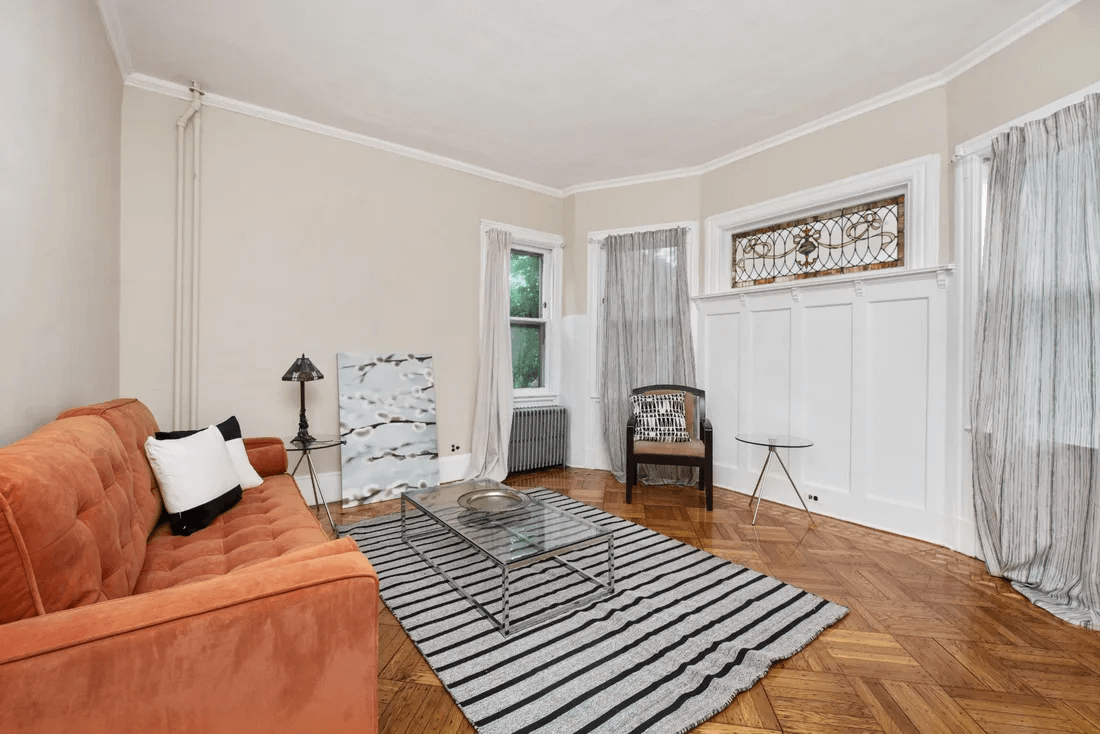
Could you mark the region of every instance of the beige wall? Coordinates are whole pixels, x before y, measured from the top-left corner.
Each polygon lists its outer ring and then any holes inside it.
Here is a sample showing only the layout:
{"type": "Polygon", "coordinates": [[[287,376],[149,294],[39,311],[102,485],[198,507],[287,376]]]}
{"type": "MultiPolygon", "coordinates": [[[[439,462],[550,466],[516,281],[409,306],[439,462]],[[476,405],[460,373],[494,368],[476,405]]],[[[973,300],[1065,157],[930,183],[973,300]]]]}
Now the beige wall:
{"type": "Polygon", "coordinates": [[[952,147],[995,128],[1100,81],[1100,0],[1083,0],[1078,4],[950,82],[947,88],[949,123],[949,140],[952,147]]]}
{"type": "MultiPolygon", "coordinates": [[[[950,159],[956,145],[1100,81],[1100,0],[1085,0],[942,87],[936,88],[866,113],[699,176],[575,194],[565,200],[573,220],[568,237],[583,245],[588,231],[633,226],[685,219],[704,220],[708,217],[933,153],[941,155],[940,263],[956,263],[953,239],[953,173],[950,159]]],[[[566,256],[566,314],[585,313],[586,262],[581,247],[574,247],[566,256]]]]}
{"type": "Polygon", "coordinates": [[[587,279],[587,237],[589,232],[683,221],[698,220],[700,207],[700,177],[691,177],[578,193],[565,198],[565,207],[570,226],[564,260],[566,290],[563,314],[570,315],[586,313],[587,279]]]}
{"type": "MultiPolygon", "coordinates": [[[[702,185],[702,218],[825,184],[929,154],[941,155],[941,211],[948,198],[949,151],[947,141],[946,95],[943,88],[937,88],[866,113],[730,164],[704,175],[702,185]]],[[[942,262],[951,262],[949,221],[941,216],[940,257],[942,262]]]]}
{"type": "MultiPolygon", "coordinates": [[[[559,199],[363,146],[208,107],[203,111],[203,158],[199,420],[203,425],[236,413],[248,435],[292,435],[297,428],[298,385],[279,381],[284,370],[304,350],[326,376],[307,387],[307,406],[313,432],[334,433],[338,428],[336,352],[424,352],[435,357],[440,448],[456,443],[468,453],[476,385],[480,256],[479,228],[482,217],[561,235],[563,209],[559,199]]],[[[175,166],[175,122],[188,103],[127,87],[123,104],[122,391],[145,399],[163,425],[171,421],[175,166]]],[[[335,451],[319,469],[336,470],[335,451]]]]}
{"type": "MultiPolygon", "coordinates": [[[[948,84],[698,176],[576,194],[561,200],[356,145],[218,110],[204,112],[204,188],[200,420],[207,423],[238,412],[248,433],[291,433],[295,428],[296,390],[277,379],[295,355],[306,350],[329,377],[307,389],[313,424],[320,431],[337,430],[335,353],[343,350],[432,352],[439,372],[440,446],[458,443],[468,451],[476,365],[479,219],[490,218],[565,236],[564,314],[586,313],[586,236],[589,231],[698,219],[926,154],[942,155],[941,262],[952,262],[950,158],[952,146],[1100,79],[1100,47],[1092,31],[1100,25],[1100,0],[1084,1],[948,84]]],[[[174,197],[174,123],[187,103],[129,88],[121,102],[118,78],[93,3],[50,1],[3,9],[5,71],[16,115],[0,122],[12,138],[27,141],[12,160],[15,180],[29,182],[2,197],[5,252],[13,252],[14,286],[0,295],[0,316],[16,357],[2,377],[16,404],[0,420],[0,440],[22,434],[66,406],[123,393],[142,397],[166,426],[171,420],[174,197]],[[118,192],[121,188],[121,253],[118,261],[118,192]],[[115,331],[121,301],[121,344],[115,331]]]]}
{"type": "Polygon", "coordinates": [[[122,81],[93,0],[39,0],[0,3],[0,87],[5,95],[0,118],[0,250],[2,254],[4,287],[0,289],[0,331],[4,345],[3,367],[0,371],[0,446],[24,435],[67,408],[117,396],[119,377],[119,154],[122,81]]]}

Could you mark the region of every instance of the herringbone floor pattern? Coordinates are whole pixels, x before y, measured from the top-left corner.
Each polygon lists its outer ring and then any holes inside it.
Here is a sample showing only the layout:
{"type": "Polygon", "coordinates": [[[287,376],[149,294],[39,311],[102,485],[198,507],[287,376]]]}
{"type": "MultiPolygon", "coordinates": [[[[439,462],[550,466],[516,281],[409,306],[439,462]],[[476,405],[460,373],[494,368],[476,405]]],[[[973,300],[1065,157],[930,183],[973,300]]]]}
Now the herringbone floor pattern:
{"type": "MultiPolygon", "coordinates": [[[[922,542],[823,517],[811,528],[803,511],[765,502],[754,527],[746,495],[716,489],[714,512],[708,513],[696,488],[638,487],[632,504],[626,505],[624,488],[605,471],[558,469],[509,477],[508,484],[519,487],[544,486],[850,607],[849,615],[792,658],[778,664],[750,690],[740,694],[728,708],[693,731],[698,734],[958,732],[996,734],[1027,732],[1100,732],[1100,634],[1069,625],[1030,604],[1003,580],[990,577],[980,561],[922,542]]],[[[380,733],[474,732],[393,616],[384,610],[380,620],[380,733]]],[[[339,524],[398,510],[396,501],[344,511],[332,508],[339,524]]]]}

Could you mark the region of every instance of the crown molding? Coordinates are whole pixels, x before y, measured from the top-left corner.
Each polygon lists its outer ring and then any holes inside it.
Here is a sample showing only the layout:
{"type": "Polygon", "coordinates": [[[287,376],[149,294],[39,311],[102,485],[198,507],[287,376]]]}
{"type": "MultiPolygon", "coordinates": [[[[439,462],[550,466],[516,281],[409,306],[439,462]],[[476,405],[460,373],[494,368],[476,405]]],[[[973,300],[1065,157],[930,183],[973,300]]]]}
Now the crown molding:
{"type": "Polygon", "coordinates": [[[1080,2],[1080,0],[1051,0],[1014,24],[940,72],[945,83],[957,77],[991,57],[1034,30],[1040,27],[1080,2]]]}
{"type": "MultiPolygon", "coordinates": [[[[1077,4],[1081,0],[1051,0],[941,71],[921,78],[874,97],[696,166],[573,185],[560,189],[418,149],[328,125],[221,95],[206,93],[202,99],[206,105],[366,146],[558,198],[582,193],[699,176],[875,110],[942,86],[979,64],[1077,4]]],[[[190,99],[191,95],[187,86],[132,72],[129,52],[114,0],[97,0],[110,43],[128,86],[181,99],[190,99]]]]}
{"type": "Polygon", "coordinates": [[[584,192],[701,175],[708,173],[735,162],[867,113],[941,86],[945,83],[938,73],[920,79],[784,132],[741,148],[733,152],[694,167],[577,185],[565,188],[563,192],[566,196],[584,192]]]}
{"type": "Polygon", "coordinates": [[[993,139],[1015,127],[1020,127],[1030,122],[1048,117],[1065,108],[1080,103],[1088,96],[1095,94],[1100,94],[1100,80],[1087,87],[1018,117],[987,132],[956,145],[952,160],[957,161],[962,158],[971,155],[987,156],[991,154],[993,139]]]}
{"type": "MultiPolygon", "coordinates": [[[[384,151],[543,194],[559,198],[563,196],[561,190],[457,160],[329,125],[221,95],[207,92],[203,94],[203,105],[228,111],[311,132],[384,151]]],[[[126,85],[136,88],[184,100],[192,98],[187,86],[142,74],[132,73],[126,79],[126,85]]]]}
{"type": "Polygon", "coordinates": [[[999,52],[1021,38],[1077,4],[1081,0],[1051,0],[960,59],[942,70],[846,108],[696,166],[636,176],[593,182],[566,187],[562,192],[566,195],[701,175],[872,111],[945,85],[955,78],[999,52]]]}
{"type": "Polygon", "coordinates": [[[109,44],[114,54],[121,76],[125,80],[132,74],[133,68],[130,54],[123,27],[115,0],[97,0],[97,4],[109,44]]]}

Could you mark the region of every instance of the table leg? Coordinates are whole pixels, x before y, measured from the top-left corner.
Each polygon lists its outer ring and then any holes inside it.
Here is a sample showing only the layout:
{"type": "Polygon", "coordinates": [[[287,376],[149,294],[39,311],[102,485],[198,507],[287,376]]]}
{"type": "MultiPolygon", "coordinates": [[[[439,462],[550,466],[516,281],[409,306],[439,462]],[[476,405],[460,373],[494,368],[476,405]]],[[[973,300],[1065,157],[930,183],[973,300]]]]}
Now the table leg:
{"type": "Polygon", "coordinates": [[[510,624],[509,603],[509,574],[507,566],[504,566],[502,570],[502,633],[508,636],[510,624]]]}
{"type": "Polygon", "coordinates": [[[308,451],[305,451],[304,454],[309,470],[312,484],[315,495],[315,502],[318,495],[320,496],[320,500],[324,507],[332,528],[335,532],[335,525],[323,494],[320,489],[318,480],[314,465],[308,451]]]}
{"type": "Polygon", "coordinates": [[[608,589],[610,594],[614,593],[615,584],[614,571],[614,554],[613,546],[614,540],[613,535],[609,535],[608,540],[608,589]]]}
{"type": "Polygon", "coordinates": [[[773,451],[769,447],[769,452],[767,456],[750,500],[750,507],[751,507],[753,497],[757,499],[757,505],[752,522],[754,526],[762,499],[762,488],[773,451]],[[756,498],[758,491],[760,496],[756,498]]]}
{"type": "Polygon", "coordinates": [[[792,485],[809,518],[811,523],[815,522],[798,488],[778,453],[776,455],[779,462],[792,485]]]}
{"type": "Polygon", "coordinates": [[[299,458],[295,466],[289,473],[293,476],[296,471],[297,471],[303,460],[306,452],[302,452],[299,456],[299,458]]]}

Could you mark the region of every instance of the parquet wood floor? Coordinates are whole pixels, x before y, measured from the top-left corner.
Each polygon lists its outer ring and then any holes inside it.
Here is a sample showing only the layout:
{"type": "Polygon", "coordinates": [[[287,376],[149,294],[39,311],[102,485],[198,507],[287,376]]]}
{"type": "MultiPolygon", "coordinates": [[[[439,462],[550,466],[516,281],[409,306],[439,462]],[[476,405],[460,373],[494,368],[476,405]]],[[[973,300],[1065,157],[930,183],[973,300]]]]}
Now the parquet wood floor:
{"type": "MultiPolygon", "coordinates": [[[[764,501],[756,527],[745,495],[717,488],[712,513],[705,511],[702,496],[695,488],[637,486],[633,504],[626,505],[624,488],[605,471],[557,469],[509,477],[508,484],[519,487],[544,486],[850,607],[850,613],[795,656],[774,666],[753,688],[739,695],[729,707],[692,731],[699,734],[963,732],[969,734],[1013,734],[1025,732],[1100,733],[1100,634],[1069,625],[1029,603],[1002,580],[988,576],[982,562],[937,546],[821,516],[812,528],[803,511],[764,501]]],[[[474,732],[393,616],[383,608],[380,620],[380,733],[474,732]]],[[[339,524],[399,510],[397,500],[346,511],[330,507],[339,524]]]]}

